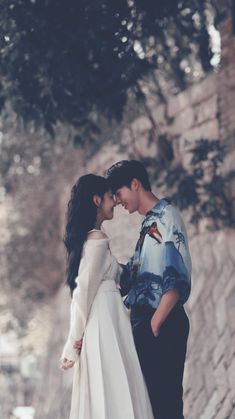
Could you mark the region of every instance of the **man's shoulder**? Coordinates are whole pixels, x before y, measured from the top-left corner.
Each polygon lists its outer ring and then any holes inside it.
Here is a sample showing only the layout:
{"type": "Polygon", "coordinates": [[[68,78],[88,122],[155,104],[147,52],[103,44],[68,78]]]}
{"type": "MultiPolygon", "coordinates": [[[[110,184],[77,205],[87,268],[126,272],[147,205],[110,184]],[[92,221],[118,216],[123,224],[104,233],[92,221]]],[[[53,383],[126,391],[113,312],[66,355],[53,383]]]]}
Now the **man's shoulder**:
{"type": "Polygon", "coordinates": [[[156,222],[158,226],[163,228],[171,224],[177,224],[181,222],[182,218],[178,209],[171,201],[169,198],[164,198],[159,201],[159,202],[147,215],[144,220],[142,224],[142,228],[145,227],[151,226],[152,224],[156,222]]]}
{"type": "Polygon", "coordinates": [[[162,203],[161,208],[151,214],[151,218],[150,221],[154,221],[158,222],[159,220],[160,224],[159,225],[167,226],[169,224],[177,224],[182,222],[182,217],[179,210],[175,204],[173,203],[168,199],[164,199],[164,203],[162,203]]]}
{"type": "Polygon", "coordinates": [[[151,211],[151,218],[160,219],[160,220],[164,218],[165,216],[173,211],[174,211],[173,206],[171,202],[168,198],[164,198],[159,201],[157,206],[151,211]]]}
{"type": "Polygon", "coordinates": [[[165,213],[164,211],[165,216],[172,217],[177,217],[175,218],[181,217],[180,215],[180,211],[179,209],[174,203],[170,202],[169,203],[165,208],[165,213]]]}

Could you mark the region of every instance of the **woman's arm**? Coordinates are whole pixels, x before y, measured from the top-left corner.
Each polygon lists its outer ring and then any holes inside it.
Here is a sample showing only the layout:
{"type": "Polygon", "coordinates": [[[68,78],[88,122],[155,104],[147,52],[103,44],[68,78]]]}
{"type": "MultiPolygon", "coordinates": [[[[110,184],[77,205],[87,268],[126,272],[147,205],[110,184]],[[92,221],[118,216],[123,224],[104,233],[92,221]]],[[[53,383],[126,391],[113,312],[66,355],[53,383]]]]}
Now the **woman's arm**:
{"type": "Polygon", "coordinates": [[[86,246],[79,270],[79,274],[76,280],[78,286],[74,289],[71,305],[70,328],[69,334],[61,356],[62,360],[66,358],[67,360],[76,362],[78,359],[78,354],[76,349],[74,346],[75,342],[82,339],[91,307],[99,286],[110,266],[110,260],[108,248],[108,239],[102,237],[99,239],[91,239],[87,241],[86,246]]]}

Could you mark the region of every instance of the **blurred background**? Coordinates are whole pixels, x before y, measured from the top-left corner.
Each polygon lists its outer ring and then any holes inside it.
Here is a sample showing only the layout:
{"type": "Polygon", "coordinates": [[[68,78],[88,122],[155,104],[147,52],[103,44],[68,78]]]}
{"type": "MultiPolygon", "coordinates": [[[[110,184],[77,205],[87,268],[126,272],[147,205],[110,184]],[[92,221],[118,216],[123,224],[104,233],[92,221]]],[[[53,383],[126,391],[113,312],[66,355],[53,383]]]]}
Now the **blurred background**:
{"type": "MultiPolygon", "coordinates": [[[[111,164],[123,158],[141,159],[149,172],[154,191],[159,198],[168,196],[181,210],[188,229],[193,263],[193,288],[186,309],[191,321],[191,328],[184,381],[186,419],[235,419],[235,284],[234,277],[235,255],[235,35],[235,8],[233,0],[193,0],[189,1],[151,0],[39,0],[0,0],[0,109],[0,246],[1,282],[0,305],[0,418],[5,419],[64,419],[68,417],[71,396],[72,372],[62,373],[58,367],[62,348],[68,333],[70,299],[68,290],[64,287],[66,259],[62,242],[64,230],[66,208],[71,187],[80,175],[91,172],[103,175],[111,164]]],[[[114,219],[103,227],[112,240],[112,249],[118,259],[124,263],[132,253],[139,230],[141,218],[138,214],[130,215],[117,206],[114,219]]]]}

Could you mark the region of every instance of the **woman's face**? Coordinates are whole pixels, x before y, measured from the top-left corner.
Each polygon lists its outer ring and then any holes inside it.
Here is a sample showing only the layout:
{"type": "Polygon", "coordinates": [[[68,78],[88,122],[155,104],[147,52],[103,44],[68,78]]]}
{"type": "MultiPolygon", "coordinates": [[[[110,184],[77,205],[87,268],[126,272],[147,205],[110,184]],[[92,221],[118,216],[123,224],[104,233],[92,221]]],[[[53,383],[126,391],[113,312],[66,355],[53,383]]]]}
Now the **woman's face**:
{"type": "Polygon", "coordinates": [[[100,213],[103,219],[105,220],[109,220],[113,218],[113,210],[116,204],[112,193],[113,192],[109,191],[104,194],[104,195],[100,205],[100,213]]]}

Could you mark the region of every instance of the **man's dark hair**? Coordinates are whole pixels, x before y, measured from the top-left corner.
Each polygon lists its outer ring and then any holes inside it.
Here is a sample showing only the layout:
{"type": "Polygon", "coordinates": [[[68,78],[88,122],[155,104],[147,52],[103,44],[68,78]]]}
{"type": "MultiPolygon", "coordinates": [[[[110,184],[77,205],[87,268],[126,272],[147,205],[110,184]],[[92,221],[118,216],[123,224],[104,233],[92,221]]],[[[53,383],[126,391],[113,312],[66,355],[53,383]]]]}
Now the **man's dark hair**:
{"type": "Polygon", "coordinates": [[[116,163],[110,167],[107,171],[106,176],[110,183],[113,194],[121,187],[126,186],[130,188],[131,183],[134,178],[139,180],[146,191],[151,191],[151,187],[150,184],[148,174],[144,166],[141,162],[134,160],[123,160],[116,163]]]}

